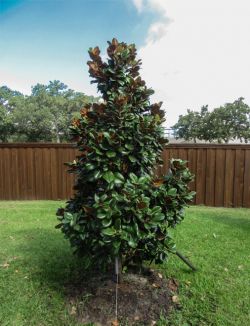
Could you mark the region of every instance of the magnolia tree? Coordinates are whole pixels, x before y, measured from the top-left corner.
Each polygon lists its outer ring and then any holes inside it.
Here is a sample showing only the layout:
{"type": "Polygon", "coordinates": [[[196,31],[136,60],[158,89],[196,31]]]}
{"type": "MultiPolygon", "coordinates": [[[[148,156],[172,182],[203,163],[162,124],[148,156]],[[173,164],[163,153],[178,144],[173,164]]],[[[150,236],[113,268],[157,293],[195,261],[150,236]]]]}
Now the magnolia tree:
{"type": "Polygon", "coordinates": [[[77,143],[79,155],[72,163],[68,163],[70,172],[76,174],[75,195],[68,201],[65,209],[59,208],[57,214],[60,222],[58,226],[69,240],[76,253],[83,257],[87,266],[94,265],[108,266],[118,257],[123,267],[131,263],[142,265],[143,261],[163,262],[167,257],[169,252],[174,251],[174,243],[169,233],[169,229],[182,221],[184,212],[183,208],[191,201],[194,193],[189,191],[187,184],[193,178],[182,160],[172,160],[167,176],[156,177],[154,171],[155,166],[161,163],[161,154],[164,144],[168,141],[164,138],[162,124],[164,120],[164,111],[160,109],[162,103],[150,104],[150,96],[155,92],[147,87],[139,75],[141,60],[136,59],[136,49],[134,44],[128,45],[113,39],[109,44],[107,51],[108,57],[107,62],[102,61],[98,47],[90,48],[89,53],[91,59],[88,63],[90,75],[102,96],[102,102],[87,105],[80,111],[81,117],[73,121],[71,128],[72,139],[77,143]]]}

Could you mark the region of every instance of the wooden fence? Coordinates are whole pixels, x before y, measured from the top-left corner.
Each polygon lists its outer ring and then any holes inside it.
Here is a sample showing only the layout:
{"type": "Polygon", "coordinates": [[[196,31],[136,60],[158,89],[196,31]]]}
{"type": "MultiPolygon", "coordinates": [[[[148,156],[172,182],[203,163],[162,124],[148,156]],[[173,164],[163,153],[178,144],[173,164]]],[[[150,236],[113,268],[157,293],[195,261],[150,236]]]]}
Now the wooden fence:
{"type": "MultiPolygon", "coordinates": [[[[170,158],[179,158],[187,160],[189,168],[196,176],[194,181],[190,185],[191,189],[197,192],[195,200],[195,204],[202,204],[210,206],[241,207],[250,207],[250,145],[220,145],[188,144],[169,144],[163,152],[164,166],[157,169],[158,174],[165,173],[168,169],[170,158]]],[[[31,143],[21,144],[9,143],[7,144],[0,144],[0,200],[61,199],[69,198],[72,194],[72,189],[74,181],[73,176],[66,173],[67,167],[62,164],[73,160],[77,154],[77,150],[70,144],[59,144],[31,143]]]]}

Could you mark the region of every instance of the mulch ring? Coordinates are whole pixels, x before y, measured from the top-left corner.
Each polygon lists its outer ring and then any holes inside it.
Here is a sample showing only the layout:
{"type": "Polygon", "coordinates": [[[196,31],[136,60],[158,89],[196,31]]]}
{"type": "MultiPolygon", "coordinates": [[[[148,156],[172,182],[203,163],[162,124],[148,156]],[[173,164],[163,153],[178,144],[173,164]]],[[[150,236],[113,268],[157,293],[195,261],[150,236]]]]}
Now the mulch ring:
{"type": "Polygon", "coordinates": [[[110,275],[97,274],[74,285],[72,283],[65,286],[65,289],[68,300],[67,306],[71,315],[75,315],[77,321],[84,324],[91,323],[97,326],[119,326],[126,325],[130,326],[135,325],[145,325],[154,326],[161,316],[166,317],[172,308],[180,308],[177,295],[178,283],[175,279],[166,279],[157,271],[151,269],[146,273],[140,274],[135,272],[123,274],[122,280],[118,285],[118,321],[116,321],[115,310],[116,312],[116,283],[110,275]]]}

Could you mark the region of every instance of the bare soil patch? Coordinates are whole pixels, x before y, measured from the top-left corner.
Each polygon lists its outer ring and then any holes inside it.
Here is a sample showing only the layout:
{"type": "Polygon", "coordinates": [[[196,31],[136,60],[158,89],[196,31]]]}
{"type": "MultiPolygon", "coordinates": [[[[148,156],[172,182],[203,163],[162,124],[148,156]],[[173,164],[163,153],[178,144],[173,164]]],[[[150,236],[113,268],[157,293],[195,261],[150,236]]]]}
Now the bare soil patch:
{"type": "Polygon", "coordinates": [[[163,315],[166,317],[173,306],[178,307],[178,303],[176,292],[178,288],[178,284],[176,280],[172,279],[167,280],[158,272],[151,269],[144,273],[130,272],[123,274],[122,280],[118,285],[118,324],[115,315],[116,307],[116,283],[112,274],[103,274],[97,273],[75,284],[67,284],[65,288],[68,299],[69,312],[77,318],[80,323],[92,323],[99,326],[111,325],[116,326],[126,325],[130,326],[135,325],[155,325],[157,320],[163,315]]]}

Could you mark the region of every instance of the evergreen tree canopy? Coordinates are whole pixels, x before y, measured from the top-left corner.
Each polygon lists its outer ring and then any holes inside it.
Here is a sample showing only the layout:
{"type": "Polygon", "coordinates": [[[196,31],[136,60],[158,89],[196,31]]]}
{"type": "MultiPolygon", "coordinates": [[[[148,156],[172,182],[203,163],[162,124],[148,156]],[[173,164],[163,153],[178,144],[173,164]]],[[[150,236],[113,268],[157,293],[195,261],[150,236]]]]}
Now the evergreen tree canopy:
{"type": "Polygon", "coordinates": [[[160,263],[165,259],[169,251],[174,250],[174,244],[167,229],[183,220],[183,207],[192,199],[193,195],[187,188],[187,184],[192,178],[184,163],[179,160],[172,161],[171,170],[168,175],[157,178],[154,174],[155,165],[161,163],[161,153],[164,145],[167,141],[163,136],[163,130],[164,112],[161,108],[162,103],[150,104],[149,96],[153,94],[153,90],[148,88],[139,75],[141,60],[136,59],[136,49],[134,44],[128,45],[113,39],[107,49],[108,58],[107,62],[103,62],[98,47],[90,48],[89,53],[91,59],[88,63],[90,75],[102,96],[103,102],[86,105],[81,111],[81,118],[73,120],[71,128],[72,139],[76,141],[80,154],[73,162],[68,164],[71,172],[76,174],[77,178],[74,197],[69,200],[65,209],[59,209],[57,213],[60,224],[56,227],[61,228],[78,254],[84,256],[87,265],[94,264],[106,265],[113,261],[115,257],[119,256],[125,265],[131,262],[136,262],[141,264],[143,260],[154,260],[160,263]]]}

